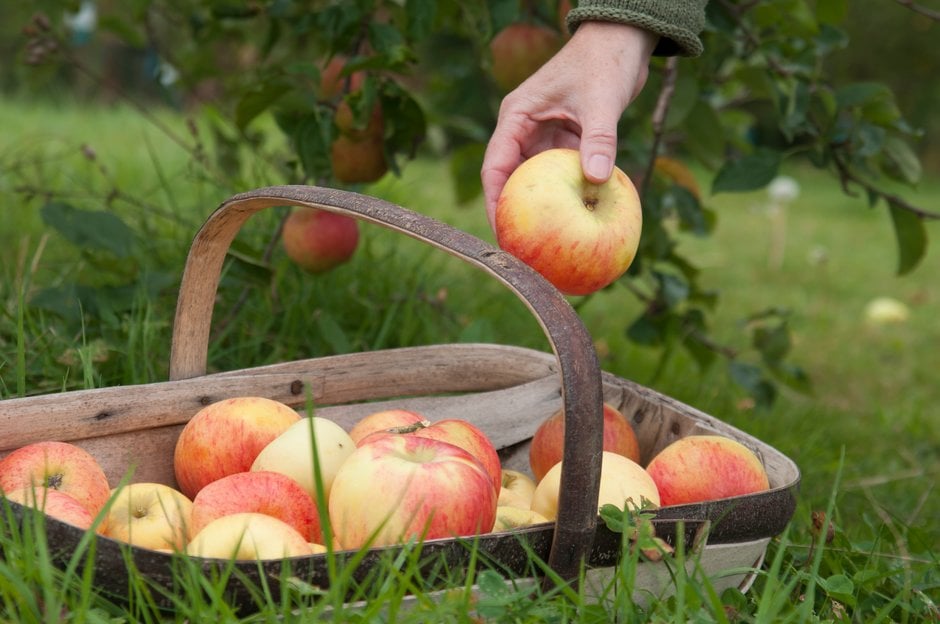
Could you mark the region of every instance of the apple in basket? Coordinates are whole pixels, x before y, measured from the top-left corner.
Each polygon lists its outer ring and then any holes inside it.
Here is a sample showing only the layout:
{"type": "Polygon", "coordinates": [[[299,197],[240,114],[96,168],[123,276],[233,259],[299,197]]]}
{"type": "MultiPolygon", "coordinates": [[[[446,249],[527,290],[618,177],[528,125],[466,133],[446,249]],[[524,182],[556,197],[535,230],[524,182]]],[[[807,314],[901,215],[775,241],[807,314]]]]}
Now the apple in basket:
{"type": "Polygon", "coordinates": [[[266,514],[254,512],[242,512],[217,518],[208,524],[194,536],[186,548],[186,554],[201,557],[235,560],[272,559],[316,554],[325,550],[322,545],[309,543],[298,531],[282,520],[266,514]]]}
{"type": "Polygon", "coordinates": [[[324,500],[328,500],[333,481],[340,466],[357,447],[350,436],[339,424],[325,418],[315,416],[303,418],[295,423],[264,447],[251,465],[251,471],[272,471],[286,475],[301,485],[313,501],[317,501],[315,454],[318,465],[324,500]]]}
{"type": "Polygon", "coordinates": [[[430,423],[424,420],[401,427],[372,433],[361,440],[360,445],[382,436],[399,435],[411,435],[425,438],[434,439],[453,444],[467,451],[481,463],[490,476],[497,497],[501,486],[501,466],[499,457],[495,447],[483,431],[468,421],[461,419],[450,418],[440,420],[430,423]]]}
{"type": "Polygon", "coordinates": [[[402,409],[389,409],[372,412],[359,419],[349,431],[349,435],[357,445],[365,437],[374,432],[409,426],[414,424],[423,422],[429,425],[430,421],[426,420],[424,416],[414,411],[402,409]]]}
{"type": "MultiPolygon", "coordinates": [[[[540,480],[550,468],[562,459],[564,443],[564,411],[559,409],[540,424],[531,441],[529,455],[531,469],[536,481],[540,480]]],[[[614,452],[629,458],[636,462],[640,461],[639,444],[633,427],[624,415],[610,404],[603,403],[603,450],[614,452]]]]}
{"type": "Polygon", "coordinates": [[[178,551],[184,549],[190,537],[192,501],[179,491],[167,485],[153,482],[138,482],[117,488],[103,524],[103,535],[140,547],[158,550],[178,551]]]}
{"type": "Polygon", "coordinates": [[[285,404],[267,398],[246,396],[226,399],[209,404],[200,410],[186,423],[176,443],[174,454],[174,470],[179,489],[191,500],[207,484],[228,475],[248,471],[257,456],[265,446],[302,417],[297,412],[285,404]]]}
{"type": "Polygon", "coordinates": [[[7,492],[26,487],[38,486],[60,491],[70,495],[82,505],[94,517],[100,512],[110,496],[110,488],[106,475],[97,460],[89,453],[75,444],[57,441],[42,441],[25,445],[14,450],[0,461],[0,490],[7,492]]]}
{"type": "Polygon", "coordinates": [[[641,234],[642,216],[638,193],[628,176],[616,166],[608,181],[600,185],[589,182],[583,175],[579,152],[574,149],[555,148],[541,152],[525,161],[511,174],[498,198],[494,226],[498,245],[536,270],[563,293],[570,295],[586,295],[609,285],[626,271],[636,255],[641,234]]]}
{"type": "Polygon", "coordinates": [[[496,518],[492,532],[506,531],[549,522],[549,520],[539,513],[530,509],[508,506],[497,506],[496,518]]]}
{"type": "Polygon", "coordinates": [[[304,537],[306,541],[320,542],[322,538],[319,512],[313,500],[300,484],[284,474],[268,471],[247,471],[226,476],[205,486],[193,499],[191,530],[193,534],[201,532],[206,526],[219,517],[246,512],[264,513],[284,521],[304,537]]]}
{"type": "Polygon", "coordinates": [[[329,517],[334,534],[343,548],[356,549],[366,546],[385,546],[413,539],[429,539],[471,535],[489,532],[494,525],[497,502],[497,493],[484,466],[466,450],[445,441],[413,435],[386,435],[362,444],[342,465],[334,480],[329,502],[329,517]]]}
{"type": "MultiPolygon", "coordinates": [[[[622,508],[628,503],[637,509],[648,504],[656,507],[660,506],[660,497],[654,481],[644,468],[632,460],[616,453],[604,451],[602,457],[598,503],[598,509],[607,503],[622,508]]],[[[560,487],[562,461],[551,468],[538,484],[532,500],[531,509],[541,514],[550,520],[554,520],[557,516],[560,487]]]]}
{"type": "Polygon", "coordinates": [[[92,526],[94,518],[87,508],[80,503],[72,496],[61,491],[37,486],[28,486],[6,492],[2,495],[8,500],[39,510],[48,516],[73,525],[81,529],[86,530],[92,526]]]}
{"type": "Polygon", "coordinates": [[[648,464],[646,469],[656,484],[664,506],[699,502],[760,492],[769,489],[769,480],[766,470],[757,455],[742,443],[721,435],[690,435],[674,441],[660,451],[648,464]]]}
{"type": "Polygon", "coordinates": [[[522,472],[509,469],[502,469],[501,486],[498,498],[498,505],[501,507],[513,507],[521,509],[529,509],[536,487],[536,483],[533,478],[522,472]]]}

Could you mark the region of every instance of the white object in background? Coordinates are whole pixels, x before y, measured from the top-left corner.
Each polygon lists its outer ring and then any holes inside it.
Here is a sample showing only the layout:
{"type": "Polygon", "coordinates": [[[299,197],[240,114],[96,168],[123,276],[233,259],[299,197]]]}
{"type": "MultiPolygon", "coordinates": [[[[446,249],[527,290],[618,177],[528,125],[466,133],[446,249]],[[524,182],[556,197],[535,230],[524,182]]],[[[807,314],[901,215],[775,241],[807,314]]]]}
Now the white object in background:
{"type": "Polygon", "coordinates": [[[787,176],[776,176],[768,186],[767,190],[770,201],[768,207],[768,214],[771,221],[771,238],[769,247],[768,264],[770,268],[775,269],[781,268],[784,256],[786,237],[786,207],[798,198],[800,191],[800,185],[794,178],[787,176]]]}

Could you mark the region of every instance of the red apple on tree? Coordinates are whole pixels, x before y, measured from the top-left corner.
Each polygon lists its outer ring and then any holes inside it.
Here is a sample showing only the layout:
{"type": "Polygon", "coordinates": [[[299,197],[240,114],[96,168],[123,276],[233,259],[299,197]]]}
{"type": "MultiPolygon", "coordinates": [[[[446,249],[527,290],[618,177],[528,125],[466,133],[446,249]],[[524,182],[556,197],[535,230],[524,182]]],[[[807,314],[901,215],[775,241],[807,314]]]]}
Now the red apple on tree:
{"type": "Polygon", "coordinates": [[[173,457],[175,474],[180,490],[191,499],[207,484],[228,475],[248,471],[257,456],[266,445],[301,418],[299,414],[288,406],[278,401],[261,397],[246,396],[221,400],[204,407],[186,423],[177,441],[173,457]]]}
{"type": "Polygon", "coordinates": [[[646,469],[656,484],[664,506],[700,502],[759,492],[769,489],[769,480],[765,469],[758,456],[750,449],[741,443],[720,435],[690,435],[674,441],[663,449],[649,462],[646,469]]]}
{"type": "Polygon", "coordinates": [[[0,490],[7,492],[21,488],[38,486],[60,491],[70,495],[86,508],[92,516],[96,516],[110,497],[110,487],[106,476],[98,462],[91,454],[75,444],[57,441],[41,441],[17,448],[0,461],[0,490]]]}
{"type": "Polygon", "coordinates": [[[359,239],[359,228],[356,218],[309,207],[298,207],[293,210],[284,221],[281,237],[285,252],[294,263],[305,271],[315,274],[324,272],[345,262],[351,258],[357,247],[359,239]]]}
{"type": "Polygon", "coordinates": [[[621,276],[629,267],[637,253],[642,225],[640,200],[634,185],[623,171],[615,167],[612,176],[606,183],[599,185],[588,182],[581,169],[579,152],[573,149],[553,148],[542,152],[526,160],[511,174],[498,199],[495,218],[495,232],[499,246],[532,267],[562,292],[569,295],[585,295],[605,287],[621,276]]]}
{"type": "Polygon", "coordinates": [[[497,502],[497,495],[487,470],[468,452],[450,443],[413,435],[388,435],[359,446],[341,467],[334,481],[329,503],[329,518],[338,542],[348,549],[395,544],[412,538],[427,539],[473,535],[490,531],[494,524],[497,502]]]}
{"type": "MultiPolygon", "coordinates": [[[[551,467],[562,460],[564,443],[564,412],[560,409],[541,423],[532,438],[529,452],[530,466],[536,481],[541,480],[551,467]]],[[[603,450],[618,453],[636,462],[640,461],[639,444],[633,427],[621,412],[606,402],[603,406],[603,450]]]]}
{"type": "Polygon", "coordinates": [[[299,483],[284,474],[268,471],[251,471],[229,475],[208,484],[202,488],[193,500],[191,530],[193,534],[200,532],[208,524],[219,517],[245,512],[261,513],[276,517],[290,525],[309,541],[320,542],[322,538],[319,513],[315,502],[299,483]]]}
{"type": "Polygon", "coordinates": [[[561,33],[549,27],[531,23],[517,22],[507,26],[495,35],[489,44],[492,58],[492,76],[503,93],[513,90],[549,60],[561,47],[563,41],[561,33]]]}

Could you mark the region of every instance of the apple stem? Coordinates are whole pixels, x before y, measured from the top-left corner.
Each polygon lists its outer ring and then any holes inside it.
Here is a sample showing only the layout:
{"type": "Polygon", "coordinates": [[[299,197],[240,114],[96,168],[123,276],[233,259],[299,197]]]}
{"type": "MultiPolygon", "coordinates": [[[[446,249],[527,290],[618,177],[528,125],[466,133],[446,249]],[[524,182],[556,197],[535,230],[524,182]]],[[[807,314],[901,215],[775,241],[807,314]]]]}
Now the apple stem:
{"type": "Polygon", "coordinates": [[[385,431],[392,433],[404,434],[411,433],[430,426],[431,422],[427,420],[422,420],[412,423],[412,424],[389,428],[385,431]]]}

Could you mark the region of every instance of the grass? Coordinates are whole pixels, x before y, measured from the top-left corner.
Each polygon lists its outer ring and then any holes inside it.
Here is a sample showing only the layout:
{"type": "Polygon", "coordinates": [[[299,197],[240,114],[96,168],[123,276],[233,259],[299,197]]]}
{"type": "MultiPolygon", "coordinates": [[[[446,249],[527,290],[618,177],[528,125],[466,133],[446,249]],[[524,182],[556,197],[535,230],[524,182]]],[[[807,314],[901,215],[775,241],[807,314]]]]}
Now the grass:
{"type": "MultiPolygon", "coordinates": [[[[940,294],[933,272],[940,260],[938,224],[928,224],[933,244],[918,271],[898,279],[891,225],[883,209],[843,195],[833,180],[797,165],[786,172],[801,182],[801,196],[787,209],[785,254],[779,268],[767,263],[771,227],[762,193],[707,197],[719,218],[714,237],[682,237],[681,249],[702,271],[703,283],[721,292],[720,304],[709,321],[717,340],[736,347],[746,346],[745,317],[768,307],[787,308],[793,337],[791,358],[812,376],[812,396],[784,392],[769,412],[757,412],[718,365],[702,372],[683,352],[645,349],[626,340],[623,330],[641,310],[626,288],[617,287],[584,301],[579,310],[596,340],[605,369],[676,397],[759,437],[796,460],[804,473],[799,507],[788,531],[772,544],[756,584],[747,594],[712,595],[702,578],[680,579],[684,592],[642,608],[624,603],[630,568],[624,565],[613,602],[574,609],[561,597],[505,588],[492,573],[480,570],[472,578],[484,588],[476,607],[488,621],[613,621],[614,615],[627,622],[937,621],[940,596],[940,500],[935,485],[940,468],[940,386],[937,382],[940,294]],[[908,322],[875,327],[864,321],[865,304],[882,295],[905,301],[912,313],[908,322]],[[831,541],[822,548],[815,537],[814,514],[826,513],[836,526],[831,541]]],[[[190,237],[212,208],[231,194],[279,180],[261,155],[244,154],[239,174],[225,177],[196,164],[179,146],[131,110],[49,106],[0,101],[0,121],[7,130],[0,146],[0,372],[0,397],[165,379],[176,282],[190,237]],[[140,234],[133,253],[119,260],[98,249],[78,249],[44,223],[39,208],[51,198],[88,210],[112,210],[140,234]],[[87,285],[97,296],[80,298],[73,284],[87,285]]],[[[229,264],[216,307],[210,365],[218,371],[327,353],[378,349],[402,345],[477,340],[546,348],[538,326],[520,303],[477,271],[402,236],[365,226],[363,248],[353,261],[320,278],[305,278],[274,248],[263,262],[279,213],[254,216],[236,242],[243,260],[229,264]]],[[[52,621],[64,613],[80,621],[245,620],[327,617],[323,603],[344,610],[336,595],[314,602],[314,588],[298,587],[284,600],[267,602],[256,617],[233,613],[218,590],[197,574],[185,575],[174,613],[156,613],[143,583],[131,607],[99,597],[81,574],[68,576],[50,564],[49,546],[34,534],[17,534],[7,522],[0,534],[0,620],[52,621]]],[[[458,208],[441,165],[429,158],[409,165],[401,178],[389,177],[367,190],[491,240],[479,203],[458,208]]],[[[469,621],[469,593],[461,589],[439,600],[420,599],[412,611],[394,609],[419,584],[413,559],[382,569],[382,592],[373,600],[393,606],[331,615],[341,621],[469,621]]],[[[930,179],[912,195],[921,206],[939,205],[940,179],[930,179]]],[[[162,121],[186,137],[185,120],[160,112],[162,121]]]]}

